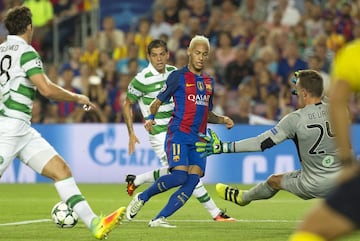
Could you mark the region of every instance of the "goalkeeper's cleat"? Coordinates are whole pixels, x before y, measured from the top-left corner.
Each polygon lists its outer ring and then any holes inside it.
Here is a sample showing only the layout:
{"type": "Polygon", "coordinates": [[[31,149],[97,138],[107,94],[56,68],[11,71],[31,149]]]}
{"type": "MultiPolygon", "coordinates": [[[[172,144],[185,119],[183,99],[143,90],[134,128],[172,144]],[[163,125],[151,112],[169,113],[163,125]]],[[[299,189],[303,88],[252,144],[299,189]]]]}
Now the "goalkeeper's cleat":
{"type": "Polygon", "coordinates": [[[234,222],[237,220],[229,216],[224,212],[226,211],[221,211],[214,219],[213,217],[214,221],[221,222],[234,222]]]}
{"type": "Polygon", "coordinates": [[[103,217],[99,216],[94,218],[91,223],[90,229],[95,238],[100,239],[98,240],[106,239],[108,238],[108,234],[114,229],[116,225],[120,223],[126,211],[126,207],[122,207],[107,216],[103,217]]]}
{"type": "Polygon", "coordinates": [[[244,206],[248,205],[251,202],[247,202],[243,201],[243,193],[246,191],[240,190],[239,190],[236,188],[221,183],[217,183],[219,184],[216,184],[216,190],[219,196],[224,199],[237,204],[237,205],[244,206]]]}
{"type": "Polygon", "coordinates": [[[176,226],[169,224],[165,217],[161,217],[154,220],[151,220],[148,225],[150,227],[157,227],[172,228],[176,228],[176,226]]]}
{"type": "Polygon", "coordinates": [[[136,185],[135,187],[134,180],[136,179],[136,175],[128,174],[126,177],[127,187],[127,192],[129,196],[132,196],[134,192],[137,187],[136,185]]]}
{"type": "Polygon", "coordinates": [[[128,206],[126,210],[126,216],[128,220],[132,220],[137,214],[143,206],[144,205],[144,201],[140,199],[139,200],[139,196],[141,193],[141,192],[136,194],[128,206]]]}

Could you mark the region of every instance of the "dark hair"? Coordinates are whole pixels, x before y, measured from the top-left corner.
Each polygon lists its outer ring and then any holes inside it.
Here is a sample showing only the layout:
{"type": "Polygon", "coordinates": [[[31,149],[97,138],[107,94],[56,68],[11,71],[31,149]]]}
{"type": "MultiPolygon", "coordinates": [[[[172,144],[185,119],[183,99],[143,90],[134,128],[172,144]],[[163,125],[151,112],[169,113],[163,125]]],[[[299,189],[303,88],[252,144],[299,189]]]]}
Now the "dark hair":
{"type": "Polygon", "coordinates": [[[321,97],[323,92],[323,79],[319,73],[317,71],[313,70],[299,70],[301,71],[297,71],[296,77],[297,77],[299,81],[299,85],[311,94],[312,96],[317,97],[321,97]]]}
{"type": "Polygon", "coordinates": [[[28,25],[33,23],[32,22],[32,14],[29,8],[25,6],[18,6],[8,10],[4,19],[4,22],[7,29],[10,35],[20,35],[25,33],[28,25]]]}
{"type": "Polygon", "coordinates": [[[231,32],[227,31],[220,31],[219,33],[218,31],[217,38],[217,43],[216,43],[219,48],[220,44],[220,40],[222,35],[226,36],[230,41],[230,45],[233,46],[233,38],[231,32]]]}
{"type": "Polygon", "coordinates": [[[147,48],[148,55],[149,54],[151,54],[151,50],[154,48],[164,47],[162,48],[164,48],[166,52],[168,52],[167,43],[164,41],[160,39],[154,39],[156,40],[152,40],[149,44],[147,48]]]}

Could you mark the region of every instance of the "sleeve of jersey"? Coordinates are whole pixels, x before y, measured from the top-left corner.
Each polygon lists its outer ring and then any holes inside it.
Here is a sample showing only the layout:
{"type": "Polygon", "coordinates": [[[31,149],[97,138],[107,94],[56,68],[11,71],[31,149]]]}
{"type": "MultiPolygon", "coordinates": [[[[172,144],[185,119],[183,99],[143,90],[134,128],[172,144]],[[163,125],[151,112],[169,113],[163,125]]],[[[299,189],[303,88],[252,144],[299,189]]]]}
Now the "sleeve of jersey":
{"type": "Polygon", "coordinates": [[[27,51],[29,52],[25,52],[21,55],[20,62],[21,67],[23,68],[26,73],[27,76],[30,77],[36,74],[43,73],[44,73],[43,64],[41,60],[39,55],[34,51],[27,51]]]}
{"type": "Polygon", "coordinates": [[[168,77],[163,87],[159,93],[157,97],[161,102],[169,102],[173,94],[178,87],[179,84],[180,74],[178,71],[173,71],[168,77]]]}
{"type": "Polygon", "coordinates": [[[276,145],[291,137],[293,134],[288,132],[294,128],[287,126],[294,122],[290,120],[289,115],[281,120],[275,127],[271,129],[266,131],[255,137],[249,138],[235,142],[234,147],[235,152],[250,152],[263,151],[276,145]]]}
{"type": "Polygon", "coordinates": [[[336,56],[332,65],[331,74],[331,81],[333,82],[341,80],[342,81],[347,81],[350,85],[352,90],[360,90],[360,83],[358,80],[360,77],[360,69],[357,61],[356,60],[360,58],[360,44],[359,42],[349,45],[337,52],[336,56]]]}
{"type": "Polygon", "coordinates": [[[135,78],[129,83],[127,90],[127,98],[133,102],[135,102],[142,96],[142,92],[141,89],[145,87],[135,78]]]}

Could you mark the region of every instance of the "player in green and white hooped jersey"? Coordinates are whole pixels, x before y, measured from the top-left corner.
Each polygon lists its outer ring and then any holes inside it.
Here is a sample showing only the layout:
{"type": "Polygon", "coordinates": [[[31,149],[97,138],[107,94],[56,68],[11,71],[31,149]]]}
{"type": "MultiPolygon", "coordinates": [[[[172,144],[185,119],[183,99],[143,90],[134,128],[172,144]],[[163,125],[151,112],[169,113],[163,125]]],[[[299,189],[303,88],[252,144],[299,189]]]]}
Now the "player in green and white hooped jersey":
{"type": "MultiPolygon", "coordinates": [[[[153,40],[148,47],[148,54],[149,65],[135,76],[128,87],[127,96],[123,106],[123,115],[128,129],[129,137],[129,155],[135,151],[135,144],[140,142],[133,131],[132,106],[136,101],[139,105],[143,116],[146,117],[150,114],[149,107],[152,102],[156,97],[162,88],[169,74],[177,68],[166,64],[169,58],[169,53],[165,42],[161,40],[153,40]]],[[[153,127],[153,132],[149,134],[149,141],[164,167],[156,170],[151,171],[138,175],[128,175],[126,179],[128,183],[128,194],[131,196],[137,186],[147,182],[155,182],[160,176],[168,174],[167,159],[164,149],[164,144],[169,121],[172,116],[174,105],[172,100],[168,103],[163,103],[160,107],[155,119],[156,123],[153,127]]],[[[201,180],[193,192],[193,194],[209,212],[215,221],[234,221],[234,219],[228,216],[218,208],[212,199],[209,195],[201,180]]]]}
{"type": "Polygon", "coordinates": [[[43,137],[30,124],[33,101],[37,90],[45,97],[58,101],[69,101],[88,106],[87,109],[96,108],[87,96],[70,92],[50,81],[44,72],[42,62],[38,54],[30,44],[33,35],[32,16],[30,9],[22,5],[9,10],[5,17],[4,22],[9,34],[6,41],[0,45],[0,124],[1,128],[0,137],[0,177],[16,157],[28,166],[38,173],[53,180],[57,191],[61,199],[74,209],[81,219],[90,230],[95,238],[102,239],[110,232],[121,219],[125,211],[125,207],[120,208],[107,217],[98,217],[92,210],[80,191],[72,176],[70,168],[65,161],[43,137]]]}
{"type": "Polygon", "coordinates": [[[301,166],[301,169],[296,171],[271,175],[267,180],[258,184],[249,190],[242,190],[220,183],[216,185],[216,189],[219,195],[224,199],[235,203],[241,206],[246,205],[255,200],[266,199],[273,197],[280,190],[285,190],[294,194],[302,199],[323,198],[333,191],[335,184],[335,179],[339,175],[341,168],[341,164],[337,156],[337,149],[335,141],[335,137],[331,127],[327,104],[322,101],[323,85],[322,78],[318,72],[311,70],[301,70],[296,73],[296,93],[298,97],[300,108],[282,118],[278,124],[273,128],[255,137],[245,139],[233,142],[222,142],[218,139],[216,133],[210,130],[211,137],[207,138],[207,142],[197,142],[197,150],[209,154],[263,151],[288,139],[293,140],[297,148],[301,166]]]}

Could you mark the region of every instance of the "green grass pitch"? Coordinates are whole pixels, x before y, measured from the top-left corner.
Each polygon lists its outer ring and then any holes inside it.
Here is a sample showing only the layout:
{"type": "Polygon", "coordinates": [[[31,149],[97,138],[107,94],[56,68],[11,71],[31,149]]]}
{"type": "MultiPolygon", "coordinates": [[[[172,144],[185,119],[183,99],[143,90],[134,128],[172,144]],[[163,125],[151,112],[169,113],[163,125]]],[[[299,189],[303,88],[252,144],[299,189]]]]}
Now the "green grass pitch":
{"type": "MultiPolygon", "coordinates": [[[[304,201],[284,191],[280,192],[273,198],[269,200],[256,201],[245,207],[241,207],[221,199],[215,194],[215,185],[206,185],[209,192],[219,207],[226,209],[228,214],[239,221],[232,223],[221,223],[213,221],[208,213],[193,196],[186,205],[168,219],[171,224],[177,225],[177,229],[149,228],[148,223],[166,203],[173,190],[153,197],[141,210],[134,221],[125,221],[111,233],[108,240],[121,241],[183,241],[187,240],[202,241],[286,241],[289,235],[300,221],[304,214],[317,200],[304,201]]],[[[35,241],[94,240],[89,231],[81,221],[72,229],[65,229],[57,228],[51,221],[50,212],[54,204],[60,200],[52,184],[0,184],[0,240],[9,241],[35,241]]],[[[127,194],[125,184],[80,184],[79,187],[96,213],[107,214],[119,207],[128,205],[131,199],[127,194]]],[[[352,241],[359,240],[360,234],[358,232],[340,240],[344,241],[352,241]]],[[[142,191],[148,185],[144,185],[137,190],[142,191]]],[[[238,185],[239,189],[250,186],[238,185]]]]}

